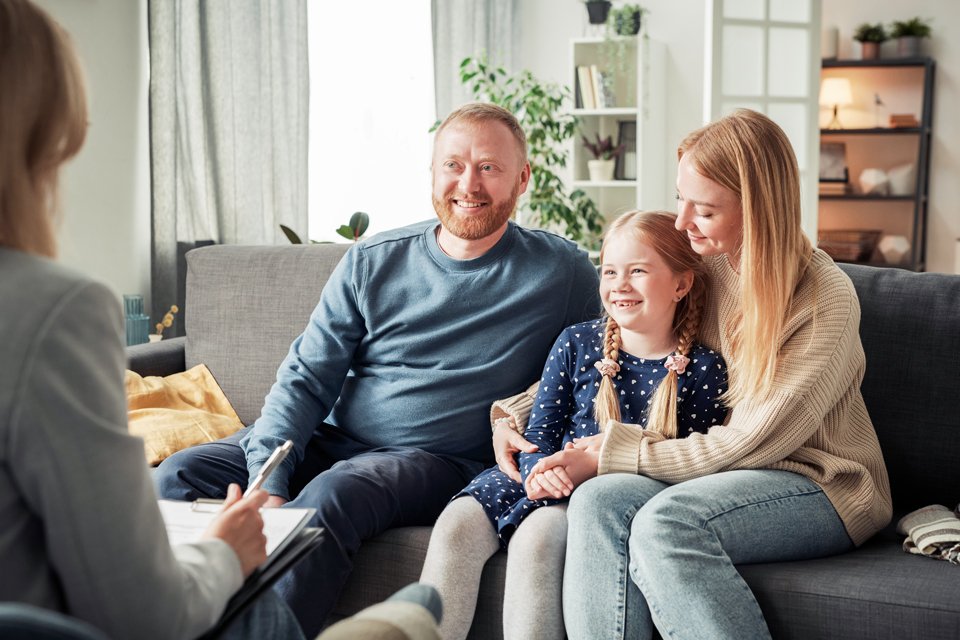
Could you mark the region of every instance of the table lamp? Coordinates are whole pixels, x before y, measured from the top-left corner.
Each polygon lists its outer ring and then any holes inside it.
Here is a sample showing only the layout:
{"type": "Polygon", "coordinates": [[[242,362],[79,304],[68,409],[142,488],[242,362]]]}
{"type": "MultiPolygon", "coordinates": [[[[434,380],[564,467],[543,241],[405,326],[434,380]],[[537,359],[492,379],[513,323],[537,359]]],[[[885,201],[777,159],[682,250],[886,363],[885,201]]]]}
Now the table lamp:
{"type": "Polygon", "coordinates": [[[843,127],[838,118],[838,110],[840,106],[844,106],[852,104],[852,95],[850,81],[846,78],[827,78],[822,81],[820,92],[819,103],[822,106],[833,107],[833,118],[826,128],[831,129],[842,129],[843,127]]]}

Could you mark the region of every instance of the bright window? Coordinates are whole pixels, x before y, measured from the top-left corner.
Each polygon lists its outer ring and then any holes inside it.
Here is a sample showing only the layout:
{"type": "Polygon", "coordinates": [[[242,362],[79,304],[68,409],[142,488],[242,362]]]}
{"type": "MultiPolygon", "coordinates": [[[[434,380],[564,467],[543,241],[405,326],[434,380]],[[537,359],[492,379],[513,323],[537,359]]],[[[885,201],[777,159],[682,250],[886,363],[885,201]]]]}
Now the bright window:
{"type": "Polygon", "coordinates": [[[425,219],[434,215],[430,198],[431,126],[435,120],[431,12],[429,0],[404,1],[372,0],[359,6],[351,2],[309,2],[308,7],[310,68],[309,237],[318,240],[344,240],[334,232],[357,210],[369,213],[372,222],[365,238],[377,232],[425,219]]]}

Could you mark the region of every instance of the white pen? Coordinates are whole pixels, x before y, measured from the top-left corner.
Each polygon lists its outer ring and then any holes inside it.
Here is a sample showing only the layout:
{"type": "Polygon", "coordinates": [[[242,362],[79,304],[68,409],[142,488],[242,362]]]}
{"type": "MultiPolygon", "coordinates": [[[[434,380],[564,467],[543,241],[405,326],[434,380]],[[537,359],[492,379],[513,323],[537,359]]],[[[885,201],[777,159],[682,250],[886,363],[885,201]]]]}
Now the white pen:
{"type": "Polygon", "coordinates": [[[246,498],[253,492],[259,489],[270,475],[282,462],[292,449],[293,443],[290,439],[276,448],[264,464],[260,469],[258,475],[245,491],[243,497],[246,498]]]}

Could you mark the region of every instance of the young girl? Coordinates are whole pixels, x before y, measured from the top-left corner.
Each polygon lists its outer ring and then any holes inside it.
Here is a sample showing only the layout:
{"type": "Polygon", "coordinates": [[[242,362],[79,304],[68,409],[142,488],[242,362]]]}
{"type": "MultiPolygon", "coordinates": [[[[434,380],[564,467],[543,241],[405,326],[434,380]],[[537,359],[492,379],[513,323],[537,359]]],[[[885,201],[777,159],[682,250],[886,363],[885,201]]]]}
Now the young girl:
{"type": "MultiPolygon", "coordinates": [[[[565,500],[548,497],[569,494],[572,487],[596,473],[596,464],[539,471],[537,460],[573,445],[576,440],[597,435],[609,419],[639,424],[669,439],[722,424],[726,410],[717,398],[726,390],[726,368],[719,355],[694,343],[706,295],[703,266],[684,234],[676,230],[674,214],[634,211],[623,215],[609,227],[602,247],[600,293],[607,319],[574,325],[563,331],[549,353],[524,436],[539,449],[519,455],[524,484],[516,482],[497,466],[482,473],[441,513],[434,530],[420,581],[437,586],[444,601],[443,638],[466,638],[472,622],[483,565],[499,549],[509,547],[503,621],[505,638],[560,638],[564,636],[561,608],[562,568],[566,537],[565,500]]],[[[583,449],[583,456],[597,456],[583,449]]]]}

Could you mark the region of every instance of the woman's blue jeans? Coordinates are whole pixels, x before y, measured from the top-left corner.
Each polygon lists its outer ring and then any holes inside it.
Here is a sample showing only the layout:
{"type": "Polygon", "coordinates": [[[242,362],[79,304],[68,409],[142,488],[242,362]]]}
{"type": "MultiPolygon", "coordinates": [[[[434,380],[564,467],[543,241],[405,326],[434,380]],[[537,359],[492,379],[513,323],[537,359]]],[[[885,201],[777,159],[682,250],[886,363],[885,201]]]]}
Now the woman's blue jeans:
{"type": "Polygon", "coordinates": [[[719,473],[672,485],[639,475],[611,474],[591,479],[573,492],[568,509],[569,527],[563,595],[564,619],[569,639],[649,639],[655,626],[664,638],[764,640],[771,637],[756,599],[733,565],[816,558],[848,551],[854,546],[833,506],[818,485],[803,476],[786,471],[742,470],[719,473]]]}

